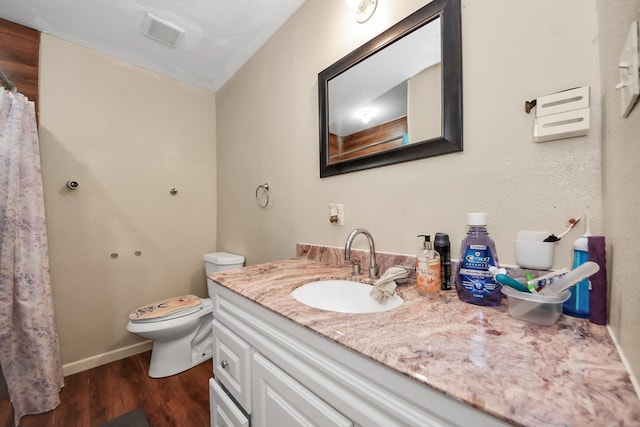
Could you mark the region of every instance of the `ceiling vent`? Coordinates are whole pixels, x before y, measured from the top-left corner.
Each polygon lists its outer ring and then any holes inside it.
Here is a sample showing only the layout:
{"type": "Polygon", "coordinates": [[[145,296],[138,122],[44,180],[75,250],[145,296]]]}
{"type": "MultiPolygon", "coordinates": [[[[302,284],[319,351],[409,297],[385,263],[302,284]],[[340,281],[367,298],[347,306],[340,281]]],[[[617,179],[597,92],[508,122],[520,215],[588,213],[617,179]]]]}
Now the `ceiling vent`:
{"type": "Polygon", "coordinates": [[[185,30],[170,22],[157,17],[150,13],[147,13],[143,27],[143,34],[152,39],[168,46],[175,48],[185,33],[185,30]]]}

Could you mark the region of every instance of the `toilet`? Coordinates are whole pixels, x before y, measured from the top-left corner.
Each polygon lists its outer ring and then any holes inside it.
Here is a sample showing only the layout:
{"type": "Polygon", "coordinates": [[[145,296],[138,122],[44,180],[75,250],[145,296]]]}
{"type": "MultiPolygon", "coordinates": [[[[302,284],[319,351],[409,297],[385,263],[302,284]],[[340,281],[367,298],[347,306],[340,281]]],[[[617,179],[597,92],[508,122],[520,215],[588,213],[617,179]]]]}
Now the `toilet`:
{"type": "MultiPolygon", "coordinates": [[[[137,308],[129,316],[127,327],[128,331],[154,341],[149,371],[149,376],[155,378],[167,377],[184,371],[212,357],[213,350],[212,331],[212,302],[210,298],[201,298],[194,295],[183,295],[174,298],[170,298],[137,308]]],[[[204,254],[205,267],[207,275],[212,272],[229,270],[242,267],[244,263],[244,256],[222,252],[204,254]]]]}

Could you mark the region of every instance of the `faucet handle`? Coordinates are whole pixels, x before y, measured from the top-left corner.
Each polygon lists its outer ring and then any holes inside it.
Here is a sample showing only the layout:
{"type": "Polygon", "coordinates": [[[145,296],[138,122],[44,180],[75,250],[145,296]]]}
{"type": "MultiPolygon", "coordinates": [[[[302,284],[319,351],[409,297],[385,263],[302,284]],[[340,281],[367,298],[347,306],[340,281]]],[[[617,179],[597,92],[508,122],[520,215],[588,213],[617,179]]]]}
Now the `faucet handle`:
{"type": "Polygon", "coordinates": [[[351,261],[353,270],[352,271],[352,275],[359,275],[361,274],[360,261],[359,259],[352,259],[351,261]]]}
{"type": "Polygon", "coordinates": [[[375,266],[371,266],[369,269],[369,278],[372,279],[377,279],[379,278],[378,269],[377,265],[375,266]]]}

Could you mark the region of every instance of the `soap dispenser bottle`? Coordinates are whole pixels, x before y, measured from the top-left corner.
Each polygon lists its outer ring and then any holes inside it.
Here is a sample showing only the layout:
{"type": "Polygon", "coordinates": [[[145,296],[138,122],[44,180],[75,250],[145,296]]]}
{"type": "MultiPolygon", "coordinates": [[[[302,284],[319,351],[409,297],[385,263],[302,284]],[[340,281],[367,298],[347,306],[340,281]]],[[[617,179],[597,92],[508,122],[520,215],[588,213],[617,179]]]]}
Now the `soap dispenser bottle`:
{"type": "Polygon", "coordinates": [[[488,269],[493,266],[499,267],[495,244],[487,230],[486,213],[468,213],[468,232],[461,245],[461,249],[455,276],[455,285],[460,301],[483,306],[499,306],[502,300],[501,285],[497,284],[488,269]]]}
{"type": "Polygon", "coordinates": [[[418,237],[424,237],[424,241],[422,249],[416,254],[416,287],[419,294],[427,296],[434,296],[438,294],[441,288],[441,267],[439,254],[431,246],[430,235],[418,235],[418,237]]]}

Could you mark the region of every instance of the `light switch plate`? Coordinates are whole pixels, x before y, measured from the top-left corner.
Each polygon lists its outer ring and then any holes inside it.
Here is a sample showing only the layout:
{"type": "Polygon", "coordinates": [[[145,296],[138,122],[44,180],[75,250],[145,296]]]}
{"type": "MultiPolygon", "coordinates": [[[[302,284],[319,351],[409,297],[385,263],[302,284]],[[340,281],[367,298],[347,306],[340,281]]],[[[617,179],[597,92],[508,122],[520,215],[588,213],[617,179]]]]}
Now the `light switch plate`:
{"type": "Polygon", "coordinates": [[[619,71],[620,81],[616,86],[620,93],[621,101],[621,112],[623,117],[627,117],[634,107],[640,94],[640,75],[638,35],[638,21],[633,21],[619,60],[619,71]]]}

